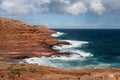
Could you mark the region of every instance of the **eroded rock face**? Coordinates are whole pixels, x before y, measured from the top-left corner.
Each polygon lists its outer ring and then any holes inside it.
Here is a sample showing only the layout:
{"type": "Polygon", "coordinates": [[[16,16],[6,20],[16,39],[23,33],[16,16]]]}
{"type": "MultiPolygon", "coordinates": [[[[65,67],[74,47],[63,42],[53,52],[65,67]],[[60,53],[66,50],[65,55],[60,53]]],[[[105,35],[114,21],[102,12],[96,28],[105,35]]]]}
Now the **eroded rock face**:
{"type": "Polygon", "coordinates": [[[49,29],[43,26],[33,26],[27,25],[19,21],[8,19],[0,18],[0,80],[120,80],[120,69],[113,68],[109,69],[92,69],[74,70],[65,70],[53,68],[51,67],[39,66],[36,64],[16,64],[8,62],[2,61],[1,60],[8,58],[19,58],[34,57],[49,56],[58,52],[53,50],[50,48],[54,45],[59,44],[69,44],[65,42],[61,42],[51,36],[51,34],[55,32],[55,31],[49,29]]]}
{"type": "Polygon", "coordinates": [[[52,46],[58,44],[64,44],[67,42],[61,42],[56,39],[52,37],[51,38],[51,34],[55,32],[56,31],[51,30],[44,26],[34,26],[28,25],[22,22],[15,20],[8,19],[2,18],[0,18],[0,57],[3,58],[19,58],[34,57],[49,56],[53,54],[56,54],[57,52],[51,49],[52,46]]]}

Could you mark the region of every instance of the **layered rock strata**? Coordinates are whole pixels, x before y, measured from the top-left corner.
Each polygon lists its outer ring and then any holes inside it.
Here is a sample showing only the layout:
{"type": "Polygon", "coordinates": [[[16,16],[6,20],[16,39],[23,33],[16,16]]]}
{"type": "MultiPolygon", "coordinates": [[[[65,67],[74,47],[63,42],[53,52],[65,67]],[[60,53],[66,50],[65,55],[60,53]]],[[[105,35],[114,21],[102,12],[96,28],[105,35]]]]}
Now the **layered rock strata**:
{"type": "Polygon", "coordinates": [[[31,57],[35,57],[48,56],[53,55],[59,53],[51,48],[54,47],[52,46],[59,44],[67,44],[69,43],[59,41],[51,36],[52,33],[55,33],[55,31],[51,30],[44,26],[34,26],[28,25],[20,21],[16,20],[1,18],[0,19],[0,58],[8,58],[21,59],[31,57]]]}

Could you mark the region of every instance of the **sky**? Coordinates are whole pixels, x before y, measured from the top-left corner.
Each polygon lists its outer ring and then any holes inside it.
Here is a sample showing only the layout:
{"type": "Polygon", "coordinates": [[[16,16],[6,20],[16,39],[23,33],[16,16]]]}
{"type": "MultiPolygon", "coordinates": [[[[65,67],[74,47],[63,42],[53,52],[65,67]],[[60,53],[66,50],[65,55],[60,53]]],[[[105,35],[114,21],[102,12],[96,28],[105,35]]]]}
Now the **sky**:
{"type": "Polygon", "coordinates": [[[73,28],[94,29],[92,28],[99,29],[120,29],[120,0],[0,0],[0,17],[5,18],[9,18],[23,21],[24,22],[31,25],[43,25],[47,26],[51,28],[73,28]]]}

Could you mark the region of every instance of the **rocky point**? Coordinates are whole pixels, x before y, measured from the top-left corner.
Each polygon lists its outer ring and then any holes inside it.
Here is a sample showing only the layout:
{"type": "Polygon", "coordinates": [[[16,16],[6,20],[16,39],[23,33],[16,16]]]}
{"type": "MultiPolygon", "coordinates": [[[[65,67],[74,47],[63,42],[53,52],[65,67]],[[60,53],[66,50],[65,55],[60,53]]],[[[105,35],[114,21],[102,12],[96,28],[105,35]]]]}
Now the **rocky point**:
{"type": "Polygon", "coordinates": [[[0,18],[0,58],[11,58],[18,59],[31,57],[35,57],[48,56],[58,53],[58,52],[52,49],[53,46],[59,44],[67,44],[67,42],[63,42],[59,41],[51,36],[52,33],[55,33],[55,31],[51,30],[44,26],[34,26],[28,25],[20,21],[10,19],[0,18]]]}
{"type": "Polygon", "coordinates": [[[70,44],[66,42],[62,42],[52,37],[51,34],[56,32],[53,30],[51,30],[44,26],[34,26],[28,25],[20,21],[10,19],[0,18],[0,80],[120,80],[120,70],[119,68],[93,69],[72,70],[66,70],[54,68],[52,67],[40,66],[36,64],[26,64],[14,63],[15,59],[22,59],[31,57],[35,57],[48,56],[59,54],[59,52],[55,50],[54,50],[51,48],[55,45],[64,44],[70,44]],[[6,59],[11,59],[12,62],[6,62],[6,59]]]}

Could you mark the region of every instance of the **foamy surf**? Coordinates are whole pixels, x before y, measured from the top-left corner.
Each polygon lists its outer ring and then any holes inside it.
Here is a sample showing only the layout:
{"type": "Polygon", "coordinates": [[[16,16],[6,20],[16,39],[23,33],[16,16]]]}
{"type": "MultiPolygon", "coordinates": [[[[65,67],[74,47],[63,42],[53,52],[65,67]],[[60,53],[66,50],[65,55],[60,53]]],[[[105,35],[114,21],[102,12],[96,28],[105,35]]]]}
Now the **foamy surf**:
{"type": "Polygon", "coordinates": [[[79,59],[70,60],[58,59],[53,58],[55,59],[51,58],[44,58],[46,57],[40,58],[35,57],[33,58],[24,59],[21,63],[25,63],[36,64],[40,65],[47,66],[55,67],[65,69],[75,69],[90,68],[108,68],[109,66],[109,68],[115,65],[119,65],[117,64],[112,65],[114,64],[112,64],[101,62],[98,61],[93,59],[94,58],[88,59],[84,59],[86,58],[82,59],[77,60],[79,59]],[[93,62],[95,63],[90,63],[93,62]]]}
{"type": "MultiPolygon", "coordinates": [[[[63,57],[59,59],[57,58],[53,58],[49,57],[49,58],[42,57],[42,58],[35,57],[33,58],[24,59],[22,62],[19,63],[23,63],[36,64],[46,66],[56,67],[59,68],[67,69],[71,69],[75,66],[73,64],[73,67],[70,63],[77,60],[77,59],[74,59],[70,60],[69,58],[69,60],[63,57]]],[[[80,61],[83,61],[85,59],[81,59],[80,61]]],[[[78,60],[78,61],[79,61],[79,60],[78,60]]]]}
{"type": "Polygon", "coordinates": [[[57,37],[64,35],[66,33],[61,32],[58,32],[54,33],[50,36],[57,37]]]}
{"type": "MultiPolygon", "coordinates": [[[[79,47],[79,48],[83,46],[84,45],[89,44],[89,42],[85,41],[69,40],[62,40],[60,41],[65,41],[70,43],[70,45],[56,45],[52,48],[55,50],[59,50],[61,52],[61,55],[58,56],[54,55],[50,57],[46,57],[36,58],[38,57],[24,59],[22,62],[23,63],[34,63],[32,64],[37,63],[39,65],[48,66],[61,68],[68,69],[75,69],[79,68],[80,70],[80,64],[81,66],[82,62],[86,61],[87,59],[88,58],[93,56],[94,55],[88,52],[86,52],[82,50],[77,49],[75,49],[79,47]],[[71,65],[74,64],[74,62],[81,62],[76,64],[78,65],[74,66],[76,65],[71,65]],[[69,53],[67,56],[66,53],[69,53]],[[63,53],[63,56],[62,54],[63,53]]],[[[51,35],[51,36],[56,37],[58,37],[63,35],[66,33],[58,32],[56,33],[51,35]]]]}
{"type": "Polygon", "coordinates": [[[57,45],[53,47],[53,49],[58,50],[66,49],[69,48],[82,47],[82,45],[90,43],[85,41],[81,41],[69,40],[60,40],[62,41],[69,42],[71,44],[69,45],[62,45],[58,46],[60,45],[57,46],[57,45]]]}
{"type": "Polygon", "coordinates": [[[94,55],[92,54],[91,53],[80,50],[74,48],[81,47],[84,45],[89,43],[90,42],[82,41],[68,40],[61,40],[64,41],[68,42],[71,44],[69,45],[57,45],[53,47],[53,49],[58,50],[61,52],[67,52],[72,54],[72,57],[77,58],[83,57],[81,58],[90,57],[94,55]]]}
{"type": "MultiPolygon", "coordinates": [[[[90,42],[82,41],[68,40],[63,40],[68,42],[71,44],[69,45],[54,46],[53,48],[57,50],[60,50],[60,52],[67,52],[71,54],[69,55],[62,55],[58,56],[54,55],[50,57],[45,57],[37,58],[37,57],[25,59],[21,62],[24,63],[30,63],[34,64],[35,63],[39,65],[48,66],[61,68],[66,69],[79,69],[83,67],[82,64],[83,62],[87,60],[87,57],[91,57],[93,56],[92,54],[81,50],[76,49],[74,48],[81,47],[84,45],[89,43],[90,42]],[[75,66],[74,64],[73,66],[74,62],[80,62],[75,66]]],[[[88,66],[83,66],[86,67],[88,66]]]]}
{"type": "MultiPolygon", "coordinates": [[[[63,38],[67,40],[62,40],[68,42],[72,45],[63,45],[57,46],[59,45],[54,46],[53,48],[60,51],[61,52],[65,52],[61,55],[56,56],[54,55],[50,57],[44,57],[40,58],[36,57],[32,58],[28,58],[23,60],[23,63],[36,63],[40,65],[47,66],[55,67],[65,69],[74,69],[91,68],[119,68],[120,64],[119,63],[119,59],[120,57],[118,55],[120,54],[118,54],[114,56],[113,55],[114,52],[107,50],[104,49],[104,47],[109,48],[112,44],[109,45],[109,44],[104,43],[104,41],[109,40],[103,35],[103,37],[98,36],[101,32],[99,31],[98,30],[98,35],[95,35],[93,34],[96,33],[96,29],[95,31],[92,30],[94,33],[88,35],[88,33],[91,33],[91,29],[90,31],[82,30],[59,30],[67,33],[67,35],[63,35],[63,37],[59,37],[58,39],[62,39],[63,38]],[[86,41],[83,40],[89,40],[91,42],[86,41]],[[83,41],[78,41],[82,39],[83,41]],[[111,57],[111,53],[112,55],[114,57],[111,57]],[[68,55],[65,53],[68,52],[68,55]],[[103,38],[104,36],[105,40],[103,38]],[[100,41],[97,40],[99,39],[100,41]],[[101,48],[103,49],[98,49],[101,48]],[[100,42],[100,46],[99,44],[100,42]],[[70,52],[70,56],[69,54],[70,52]],[[102,46],[103,45],[105,46],[102,46]],[[101,51],[102,50],[104,51],[101,51]]],[[[103,33],[104,35],[103,31],[102,32],[102,35],[103,33]]],[[[117,53],[116,50],[115,52],[117,53]]],[[[117,49],[119,49],[118,47],[117,49]]],[[[111,35],[111,32],[110,33],[111,35]]]]}

